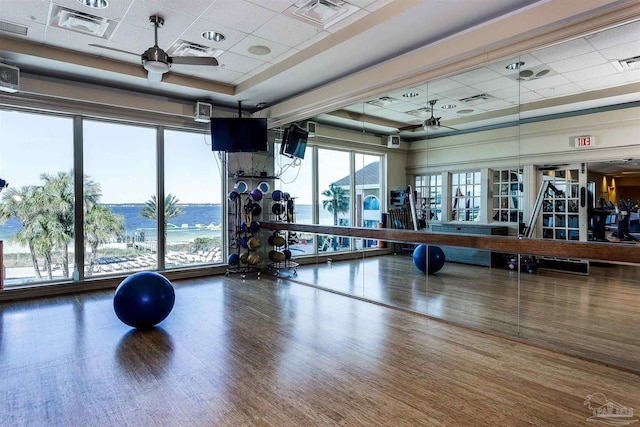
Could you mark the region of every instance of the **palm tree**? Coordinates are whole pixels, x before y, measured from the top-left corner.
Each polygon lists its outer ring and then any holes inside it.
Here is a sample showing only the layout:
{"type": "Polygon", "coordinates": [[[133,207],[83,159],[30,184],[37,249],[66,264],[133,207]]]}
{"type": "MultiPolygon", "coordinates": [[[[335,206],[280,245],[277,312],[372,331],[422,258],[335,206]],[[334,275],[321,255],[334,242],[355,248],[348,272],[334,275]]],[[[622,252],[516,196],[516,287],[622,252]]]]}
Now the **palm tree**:
{"type": "MultiPolygon", "coordinates": [[[[43,228],[52,242],[52,247],[62,248],[62,259],[63,277],[69,277],[69,246],[74,236],[74,215],[75,203],[73,171],[68,172],[59,172],[55,175],[43,173],[40,177],[44,182],[42,206],[52,221],[48,226],[43,228]]],[[[101,190],[99,185],[85,175],[83,182],[84,209],[89,210],[96,204],[101,195],[101,190]]]]}
{"type": "Polygon", "coordinates": [[[37,279],[42,279],[37,257],[43,255],[48,246],[46,242],[42,237],[41,221],[42,213],[41,204],[39,200],[39,193],[41,193],[41,187],[35,186],[24,186],[19,189],[15,188],[11,188],[3,192],[2,202],[0,205],[0,223],[3,223],[13,217],[17,218],[22,225],[22,229],[9,239],[28,247],[31,257],[32,264],[37,279]]]}
{"type": "MultiPolygon", "coordinates": [[[[164,227],[163,229],[166,233],[167,226],[169,219],[176,218],[184,213],[184,208],[178,205],[179,199],[170,193],[165,196],[164,209],[164,227]]],[[[152,195],[150,199],[145,204],[141,211],[141,216],[145,218],[153,220],[157,219],[157,200],[156,195],[152,195]]]]}
{"type": "Polygon", "coordinates": [[[91,276],[97,255],[97,250],[99,245],[108,242],[112,239],[122,236],[124,232],[124,217],[113,213],[108,207],[98,204],[93,204],[87,211],[85,215],[84,233],[85,245],[89,250],[89,254],[87,262],[87,276],[91,276]]]}
{"type": "Polygon", "coordinates": [[[322,200],[323,208],[333,213],[334,225],[338,225],[338,214],[349,212],[350,205],[349,192],[343,188],[331,183],[328,190],[324,190],[321,194],[329,199],[322,200]]]}

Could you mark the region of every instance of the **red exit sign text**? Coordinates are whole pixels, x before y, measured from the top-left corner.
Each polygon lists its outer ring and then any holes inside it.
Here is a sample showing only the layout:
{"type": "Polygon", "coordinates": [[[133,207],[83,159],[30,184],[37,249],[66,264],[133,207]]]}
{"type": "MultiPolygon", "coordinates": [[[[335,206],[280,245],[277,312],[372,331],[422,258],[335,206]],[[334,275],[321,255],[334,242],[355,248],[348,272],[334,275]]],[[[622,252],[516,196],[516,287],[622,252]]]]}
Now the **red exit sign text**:
{"type": "Polygon", "coordinates": [[[580,136],[578,137],[574,137],[573,140],[573,146],[577,148],[591,147],[595,146],[595,137],[593,136],[580,136]]]}

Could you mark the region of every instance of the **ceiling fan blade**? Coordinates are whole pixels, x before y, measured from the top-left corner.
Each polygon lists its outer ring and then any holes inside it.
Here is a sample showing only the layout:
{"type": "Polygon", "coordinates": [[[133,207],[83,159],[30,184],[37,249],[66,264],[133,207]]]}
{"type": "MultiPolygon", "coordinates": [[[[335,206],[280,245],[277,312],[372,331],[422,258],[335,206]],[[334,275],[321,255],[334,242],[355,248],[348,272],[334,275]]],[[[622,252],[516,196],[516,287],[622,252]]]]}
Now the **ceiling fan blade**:
{"type": "Polygon", "coordinates": [[[398,131],[410,131],[412,132],[416,130],[416,129],[420,129],[422,127],[421,123],[420,125],[411,125],[400,127],[399,126],[398,131]]]}
{"type": "Polygon", "coordinates": [[[178,56],[176,57],[169,57],[169,62],[174,64],[195,65],[206,65],[215,66],[219,65],[218,60],[214,57],[187,56],[178,56]]]}
{"type": "Polygon", "coordinates": [[[460,130],[449,126],[443,125],[439,126],[442,127],[450,129],[456,131],[460,130]]]}
{"type": "Polygon", "coordinates": [[[119,49],[107,46],[100,45],[96,44],[91,44],[90,42],[89,46],[105,49],[117,52],[133,55],[138,56],[140,56],[140,54],[119,49]]]}

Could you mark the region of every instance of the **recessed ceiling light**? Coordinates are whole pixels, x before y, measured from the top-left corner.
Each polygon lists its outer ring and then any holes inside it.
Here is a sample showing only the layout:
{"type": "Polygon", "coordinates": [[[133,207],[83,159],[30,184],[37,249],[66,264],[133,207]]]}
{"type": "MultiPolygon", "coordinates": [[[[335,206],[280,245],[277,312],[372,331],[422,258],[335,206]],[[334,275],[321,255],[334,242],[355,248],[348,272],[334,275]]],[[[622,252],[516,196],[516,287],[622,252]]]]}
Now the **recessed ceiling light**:
{"type": "Polygon", "coordinates": [[[509,70],[516,70],[521,68],[521,67],[526,64],[522,61],[518,61],[507,65],[505,68],[509,70]]]}
{"type": "Polygon", "coordinates": [[[88,7],[102,9],[108,7],[108,3],[107,0],[78,0],[78,2],[88,7]]]}
{"type": "Polygon", "coordinates": [[[473,112],[475,110],[471,109],[462,109],[457,111],[458,114],[468,114],[473,112]]]}
{"type": "Polygon", "coordinates": [[[215,31],[204,31],[201,35],[204,39],[219,42],[223,41],[227,38],[223,34],[215,31]]]}
{"type": "Polygon", "coordinates": [[[270,53],[271,53],[271,49],[269,47],[262,45],[253,45],[248,48],[248,52],[255,55],[266,55],[270,53]]]}
{"type": "Polygon", "coordinates": [[[452,109],[456,107],[456,105],[454,104],[446,104],[441,106],[441,109],[452,109]]]}
{"type": "Polygon", "coordinates": [[[402,96],[407,98],[411,98],[419,96],[419,93],[415,92],[409,92],[402,94],[402,96]]]}

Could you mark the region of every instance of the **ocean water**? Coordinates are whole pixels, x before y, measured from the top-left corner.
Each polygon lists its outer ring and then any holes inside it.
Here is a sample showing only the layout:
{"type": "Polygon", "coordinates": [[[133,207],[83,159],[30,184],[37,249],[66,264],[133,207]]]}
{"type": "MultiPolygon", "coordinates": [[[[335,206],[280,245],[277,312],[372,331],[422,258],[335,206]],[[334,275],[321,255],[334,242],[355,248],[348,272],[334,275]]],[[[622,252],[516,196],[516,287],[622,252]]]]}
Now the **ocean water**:
{"type": "MultiPolygon", "coordinates": [[[[169,221],[170,227],[170,235],[176,235],[180,234],[186,237],[188,230],[211,225],[220,226],[221,222],[221,204],[204,204],[202,205],[182,205],[184,212],[181,216],[173,218],[169,221]]],[[[133,236],[136,231],[145,230],[154,230],[156,226],[155,221],[144,218],[140,215],[143,204],[130,204],[126,205],[104,205],[111,209],[115,214],[122,215],[124,219],[126,235],[133,236]]],[[[20,222],[14,218],[0,225],[0,240],[6,240],[22,229],[20,222]]],[[[304,223],[311,223],[311,205],[296,205],[295,217],[297,222],[304,223]]],[[[330,213],[321,210],[321,217],[332,218],[330,213]]],[[[267,220],[266,213],[263,213],[264,220],[267,220]]]]}

